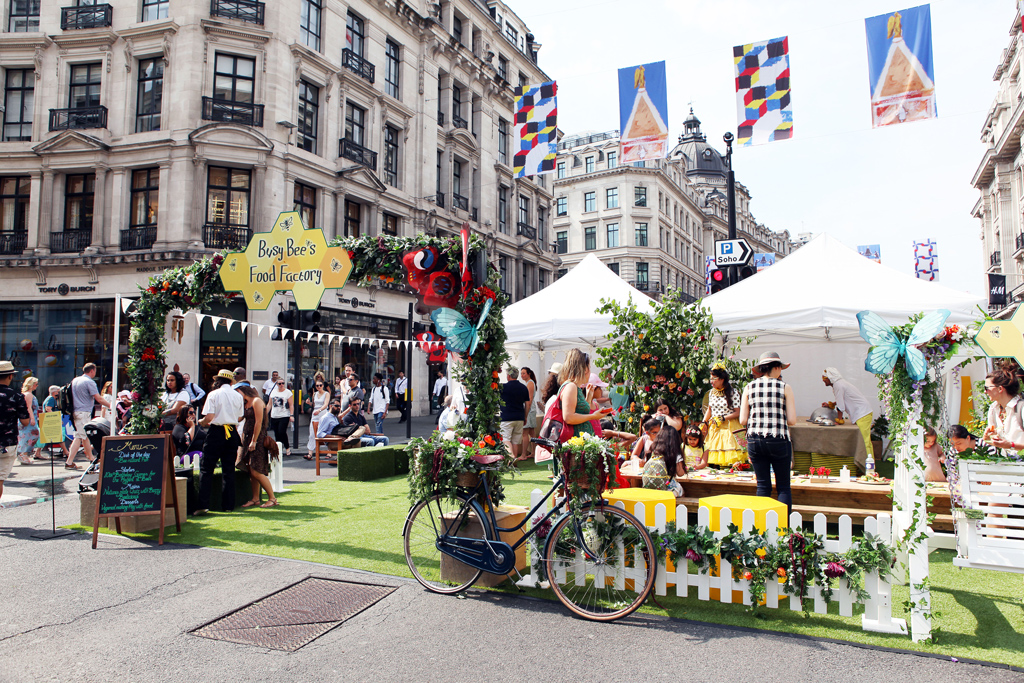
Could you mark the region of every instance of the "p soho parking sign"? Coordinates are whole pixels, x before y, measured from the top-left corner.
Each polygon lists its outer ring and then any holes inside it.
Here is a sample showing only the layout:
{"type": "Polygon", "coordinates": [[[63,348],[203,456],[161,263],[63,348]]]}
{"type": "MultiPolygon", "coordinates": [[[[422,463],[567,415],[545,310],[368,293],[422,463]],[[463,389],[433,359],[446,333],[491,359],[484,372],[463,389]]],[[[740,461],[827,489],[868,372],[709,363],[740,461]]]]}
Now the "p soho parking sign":
{"type": "Polygon", "coordinates": [[[736,239],[732,240],[715,240],[715,264],[718,267],[729,266],[741,266],[750,262],[753,256],[753,251],[748,242],[744,239],[736,239]]]}

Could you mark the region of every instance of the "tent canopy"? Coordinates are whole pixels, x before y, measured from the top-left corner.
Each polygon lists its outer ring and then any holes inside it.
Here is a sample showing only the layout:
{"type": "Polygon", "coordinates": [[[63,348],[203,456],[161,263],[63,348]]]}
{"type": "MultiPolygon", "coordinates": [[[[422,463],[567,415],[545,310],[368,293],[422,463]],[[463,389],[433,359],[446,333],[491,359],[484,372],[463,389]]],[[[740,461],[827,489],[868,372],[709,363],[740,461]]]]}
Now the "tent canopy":
{"type": "Polygon", "coordinates": [[[600,346],[611,329],[611,316],[596,313],[602,299],[615,300],[624,306],[631,298],[640,311],[653,312],[656,304],[650,297],[631,286],[614,273],[593,254],[589,254],[565,275],[537,293],[506,308],[503,314],[509,344],[544,342],[544,346],[562,344],[600,346]]]}

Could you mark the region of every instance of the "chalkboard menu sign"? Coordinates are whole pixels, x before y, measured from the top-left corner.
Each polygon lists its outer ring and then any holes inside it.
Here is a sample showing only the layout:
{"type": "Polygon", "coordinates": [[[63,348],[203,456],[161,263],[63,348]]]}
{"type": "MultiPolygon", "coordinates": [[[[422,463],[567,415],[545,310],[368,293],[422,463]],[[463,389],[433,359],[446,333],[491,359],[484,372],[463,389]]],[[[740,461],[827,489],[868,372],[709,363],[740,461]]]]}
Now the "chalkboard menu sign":
{"type": "MultiPolygon", "coordinates": [[[[97,506],[94,525],[93,548],[96,547],[100,517],[114,517],[120,534],[119,517],[152,514],[163,516],[168,486],[172,493],[178,532],[180,525],[172,459],[175,450],[170,435],[140,435],[130,436],[105,437],[102,442],[99,478],[97,489],[97,506]]],[[[159,543],[163,542],[164,523],[162,518],[159,527],[159,543]]]]}

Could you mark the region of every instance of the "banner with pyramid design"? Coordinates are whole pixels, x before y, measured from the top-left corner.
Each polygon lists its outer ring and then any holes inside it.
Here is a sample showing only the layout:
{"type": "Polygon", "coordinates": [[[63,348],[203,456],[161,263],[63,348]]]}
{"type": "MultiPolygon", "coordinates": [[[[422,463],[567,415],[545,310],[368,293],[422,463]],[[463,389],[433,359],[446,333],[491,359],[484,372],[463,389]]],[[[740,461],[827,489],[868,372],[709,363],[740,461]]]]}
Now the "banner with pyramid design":
{"type": "Polygon", "coordinates": [[[734,47],[735,85],[737,96],[737,143],[743,147],[792,138],[793,133],[793,119],[791,105],[790,72],[788,46],[788,36],[734,47]]]}
{"type": "Polygon", "coordinates": [[[620,106],[620,163],[630,163],[665,158],[668,154],[668,126],[667,87],[665,61],[618,69],[620,106]]]}
{"type": "Polygon", "coordinates": [[[933,118],[937,116],[930,17],[930,4],[868,18],[865,22],[871,95],[872,126],[877,127],[933,118]]]}
{"type": "Polygon", "coordinates": [[[532,85],[523,85],[514,89],[514,124],[519,140],[518,150],[514,153],[513,166],[515,178],[554,172],[557,153],[557,83],[553,81],[532,85]]]}

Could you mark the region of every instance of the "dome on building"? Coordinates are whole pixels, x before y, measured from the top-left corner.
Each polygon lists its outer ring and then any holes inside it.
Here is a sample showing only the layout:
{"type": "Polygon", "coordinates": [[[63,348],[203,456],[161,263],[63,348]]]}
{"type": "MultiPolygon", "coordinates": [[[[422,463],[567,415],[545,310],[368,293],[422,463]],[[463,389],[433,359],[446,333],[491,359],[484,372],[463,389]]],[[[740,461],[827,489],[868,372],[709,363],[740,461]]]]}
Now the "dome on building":
{"type": "Polygon", "coordinates": [[[728,170],[724,157],[717,150],[707,143],[705,135],[700,130],[700,120],[696,117],[691,107],[690,113],[683,125],[684,133],[680,135],[677,146],[672,150],[671,157],[681,152],[691,161],[687,168],[687,176],[719,176],[725,179],[728,170]]]}

